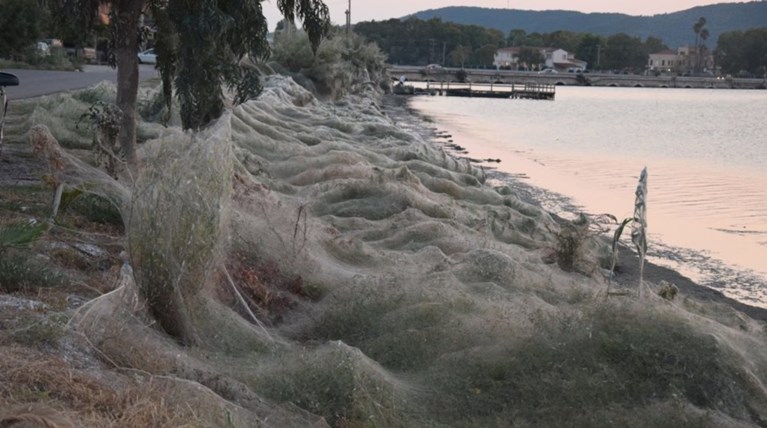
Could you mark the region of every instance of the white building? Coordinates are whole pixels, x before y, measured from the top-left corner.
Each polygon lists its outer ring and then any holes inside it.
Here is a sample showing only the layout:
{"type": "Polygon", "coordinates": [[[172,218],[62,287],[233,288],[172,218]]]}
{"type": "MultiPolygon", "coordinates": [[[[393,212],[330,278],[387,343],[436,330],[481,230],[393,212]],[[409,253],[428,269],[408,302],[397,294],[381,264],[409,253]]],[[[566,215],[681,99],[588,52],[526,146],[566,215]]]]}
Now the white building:
{"type": "Polygon", "coordinates": [[[519,58],[522,47],[498,48],[494,57],[494,64],[497,69],[505,69],[518,70],[521,68],[535,70],[543,68],[551,68],[560,71],[567,71],[572,69],[585,70],[587,66],[587,62],[576,59],[574,55],[562,49],[552,48],[528,48],[539,51],[544,60],[542,64],[525,64],[521,62],[519,58]]]}
{"type": "Polygon", "coordinates": [[[649,72],[678,74],[687,73],[692,71],[698,66],[700,71],[708,71],[714,68],[713,57],[710,52],[704,51],[699,61],[697,58],[694,47],[687,46],[683,46],[675,50],[666,50],[649,55],[647,69],[649,72]]]}

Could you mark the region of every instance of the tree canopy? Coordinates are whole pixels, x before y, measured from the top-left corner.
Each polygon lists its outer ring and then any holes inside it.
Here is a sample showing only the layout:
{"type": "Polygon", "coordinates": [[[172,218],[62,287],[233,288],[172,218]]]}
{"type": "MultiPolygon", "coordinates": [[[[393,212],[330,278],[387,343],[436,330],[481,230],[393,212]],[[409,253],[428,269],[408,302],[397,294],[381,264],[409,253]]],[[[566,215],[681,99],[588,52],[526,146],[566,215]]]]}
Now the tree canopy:
{"type": "Polygon", "coordinates": [[[722,72],[732,74],[764,76],[767,72],[767,28],[757,28],[745,31],[736,31],[723,33],[719,38],[717,46],[714,53],[716,59],[717,65],[721,67],[722,72]]]}
{"type": "Polygon", "coordinates": [[[461,25],[442,21],[438,18],[425,21],[413,18],[405,20],[394,19],[378,22],[374,21],[357,23],[354,28],[355,32],[376,43],[388,56],[390,64],[424,65],[432,63],[456,66],[477,66],[490,65],[492,61],[487,62],[487,53],[489,46],[496,48],[505,46],[505,37],[500,31],[473,25],[461,25]],[[451,55],[459,48],[462,55],[451,55]],[[477,55],[471,55],[478,51],[477,55]]]}
{"type": "MultiPolygon", "coordinates": [[[[170,108],[173,88],[181,106],[182,126],[187,129],[198,129],[222,113],[224,106],[223,84],[235,93],[235,102],[242,102],[258,94],[261,88],[257,72],[241,66],[241,62],[246,55],[256,60],[269,56],[269,47],[266,40],[267,25],[260,0],[118,0],[111,2],[110,21],[114,59],[118,72],[117,105],[123,113],[119,141],[130,166],[137,167],[135,124],[136,96],[138,88],[138,21],[143,12],[149,10],[157,23],[157,40],[158,68],[161,74],[166,102],[170,108]]],[[[285,17],[291,22],[296,18],[301,19],[315,51],[329,28],[329,10],[321,0],[278,0],[277,5],[285,17]]],[[[104,0],[64,0],[64,9],[74,22],[80,23],[80,27],[86,29],[95,22],[96,11],[104,0]]]]}
{"type": "Polygon", "coordinates": [[[25,0],[2,0],[0,4],[0,46],[0,58],[8,58],[17,60],[23,57],[26,50],[45,34],[43,29],[50,19],[46,8],[40,8],[37,2],[25,0]]]}

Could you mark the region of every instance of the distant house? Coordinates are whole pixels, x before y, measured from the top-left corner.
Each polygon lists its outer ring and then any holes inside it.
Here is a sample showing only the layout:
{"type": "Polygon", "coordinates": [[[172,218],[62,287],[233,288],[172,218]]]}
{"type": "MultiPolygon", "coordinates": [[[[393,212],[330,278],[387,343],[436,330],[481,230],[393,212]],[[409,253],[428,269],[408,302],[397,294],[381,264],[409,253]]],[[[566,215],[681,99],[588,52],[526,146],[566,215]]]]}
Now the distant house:
{"type": "Polygon", "coordinates": [[[714,63],[712,55],[707,51],[705,51],[698,62],[694,47],[687,46],[683,46],[675,50],[665,50],[655,53],[650,54],[648,60],[647,68],[649,72],[657,73],[678,74],[683,74],[692,72],[695,68],[697,63],[700,71],[709,71],[713,69],[714,63]]]}
{"type": "Polygon", "coordinates": [[[647,70],[665,73],[675,72],[679,64],[678,52],[674,50],[665,50],[655,53],[649,55],[647,70]]]}
{"type": "Polygon", "coordinates": [[[497,50],[494,56],[494,60],[493,65],[498,69],[505,69],[518,70],[521,65],[519,62],[519,53],[521,49],[520,47],[509,47],[505,48],[501,48],[497,50]]]}
{"type": "Polygon", "coordinates": [[[581,71],[585,70],[587,66],[587,62],[576,59],[574,54],[561,49],[554,49],[548,48],[544,50],[544,56],[546,60],[545,64],[547,68],[552,68],[558,71],[568,71],[572,69],[577,69],[581,71]]]}
{"type": "Polygon", "coordinates": [[[587,62],[576,59],[574,55],[562,49],[552,48],[529,48],[539,51],[544,61],[542,64],[526,64],[520,61],[520,51],[524,48],[520,47],[499,48],[494,56],[494,64],[497,69],[507,69],[516,70],[528,68],[530,69],[549,68],[564,72],[571,70],[577,70],[582,71],[587,68],[587,62]]]}

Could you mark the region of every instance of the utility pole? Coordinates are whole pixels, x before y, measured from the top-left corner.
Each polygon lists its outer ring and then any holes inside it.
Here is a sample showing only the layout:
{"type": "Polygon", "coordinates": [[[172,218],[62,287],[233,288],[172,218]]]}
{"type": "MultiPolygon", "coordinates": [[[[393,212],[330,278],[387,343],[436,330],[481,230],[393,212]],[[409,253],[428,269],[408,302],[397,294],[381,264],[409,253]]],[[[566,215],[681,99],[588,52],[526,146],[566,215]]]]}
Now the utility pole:
{"type": "Polygon", "coordinates": [[[597,47],[597,69],[600,70],[601,70],[601,61],[600,63],[601,57],[601,44],[598,44],[597,47]]]}
{"type": "Polygon", "coordinates": [[[443,67],[446,66],[446,42],[443,41],[443,45],[442,60],[442,65],[443,67]]]}
{"type": "Polygon", "coordinates": [[[432,38],[430,39],[429,40],[429,57],[428,61],[430,65],[431,64],[436,63],[436,54],[435,56],[436,40],[432,38]]]}
{"type": "Polygon", "coordinates": [[[349,0],[348,3],[348,8],[346,12],[346,29],[347,35],[351,35],[351,0],[349,0]]]}

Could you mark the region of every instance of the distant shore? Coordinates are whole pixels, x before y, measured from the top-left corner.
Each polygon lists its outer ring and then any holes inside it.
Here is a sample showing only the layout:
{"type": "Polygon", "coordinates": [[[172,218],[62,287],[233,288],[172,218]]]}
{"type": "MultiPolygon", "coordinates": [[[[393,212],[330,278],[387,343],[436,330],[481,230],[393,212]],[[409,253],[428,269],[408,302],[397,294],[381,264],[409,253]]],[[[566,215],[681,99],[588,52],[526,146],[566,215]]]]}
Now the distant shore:
{"type": "MultiPolygon", "coordinates": [[[[767,322],[767,309],[749,305],[737,300],[728,297],[718,290],[698,284],[691,279],[672,269],[654,264],[649,262],[645,262],[644,273],[644,279],[652,283],[659,283],[663,281],[676,285],[682,295],[691,297],[698,301],[725,304],[741,312],[758,321],[767,322]]],[[[388,95],[383,99],[387,114],[399,124],[430,138],[434,144],[438,144],[439,124],[433,123],[409,105],[410,97],[393,95],[388,95]]],[[[636,283],[638,279],[638,256],[633,250],[623,247],[619,254],[619,262],[615,274],[615,280],[620,284],[627,285],[636,283]]],[[[518,192],[518,196],[526,202],[540,206],[540,202],[535,197],[542,192],[533,186],[509,174],[491,169],[490,173],[493,177],[512,184],[518,192]]],[[[471,157],[463,153],[453,153],[460,157],[471,157]]],[[[451,144],[461,144],[451,140],[451,144]]]]}

